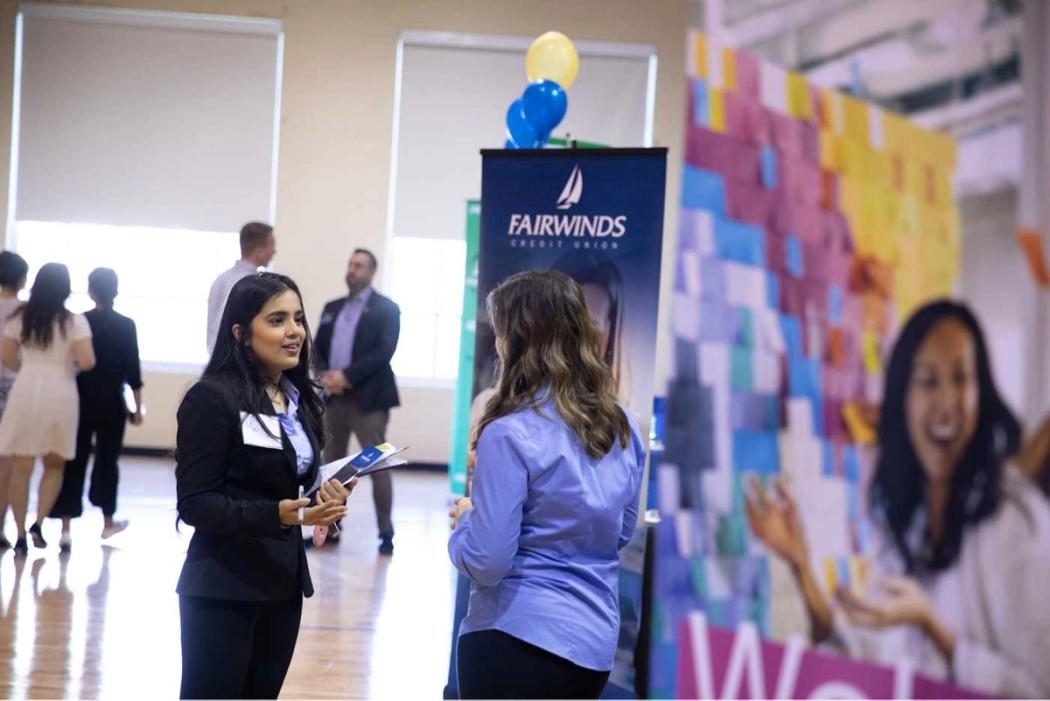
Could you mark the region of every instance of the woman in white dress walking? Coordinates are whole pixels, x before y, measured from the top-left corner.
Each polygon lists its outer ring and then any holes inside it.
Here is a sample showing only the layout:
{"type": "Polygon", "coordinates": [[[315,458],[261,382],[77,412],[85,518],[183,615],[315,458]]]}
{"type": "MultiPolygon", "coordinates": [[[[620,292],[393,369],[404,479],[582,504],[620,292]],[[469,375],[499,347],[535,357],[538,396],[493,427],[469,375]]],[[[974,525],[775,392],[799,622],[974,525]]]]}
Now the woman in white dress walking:
{"type": "MultiPolygon", "coordinates": [[[[29,264],[19,255],[11,251],[0,251],[0,333],[10,316],[24,303],[18,299],[19,292],[25,287],[29,264]]],[[[7,457],[0,457],[0,550],[11,549],[11,544],[4,535],[3,529],[9,502],[8,493],[11,471],[11,459],[7,457]]],[[[15,372],[0,366],[0,416],[1,418],[15,377],[15,372]]]]}
{"type": "Polygon", "coordinates": [[[16,312],[4,328],[0,357],[4,366],[19,373],[12,387],[0,425],[0,456],[12,456],[13,465],[9,488],[9,496],[18,531],[15,549],[20,555],[28,552],[25,524],[30,481],[37,457],[42,457],[44,468],[38,492],[37,518],[29,530],[36,548],[47,547],[39,525],[51,510],[60,490],[65,462],[74,457],[79,405],[75,378],[78,371],[90,370],[95,364],[90,327],[84,315],[70,313],[64,306],[71,290],[68,269],[63,265],[49,262],[37,273],[28,302],[16,312]]]}

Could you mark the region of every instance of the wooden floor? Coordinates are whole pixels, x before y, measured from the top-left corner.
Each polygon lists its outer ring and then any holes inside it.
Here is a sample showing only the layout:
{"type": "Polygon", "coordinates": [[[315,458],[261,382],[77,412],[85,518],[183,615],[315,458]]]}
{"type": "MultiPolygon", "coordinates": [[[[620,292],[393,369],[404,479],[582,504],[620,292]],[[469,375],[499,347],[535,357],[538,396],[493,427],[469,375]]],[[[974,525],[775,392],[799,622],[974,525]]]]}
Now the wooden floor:
{"type": "MultiPolygon", "coordinates": [[[[74,524],[72,554],[59,554],[57,520],[44,525],[50,547],[17,559],[9,549],[0,558],[0,698],[175,698],[178,694],[180,667],[178,606],[174,589],[190,534],[175,532],[174,480],[170,461],[130,459],[123,461],[119,517],[131,518],[131,528],[103,544],[98,535],[103,521],[95,508],[74,524]]],[[[407,472],[395,476],[396,553],[390,558],[377,555],[370,485],[365,482],[352,497],[342,545],[309,553],[316,594],[305,602],[302,630],[281,698],[440,698],[447,672],[455,575],[446,557],[448,481],[443,475],[407,472]]],[[[8,538],[14,537],[10,516],[7,523],[8,538]]]]}

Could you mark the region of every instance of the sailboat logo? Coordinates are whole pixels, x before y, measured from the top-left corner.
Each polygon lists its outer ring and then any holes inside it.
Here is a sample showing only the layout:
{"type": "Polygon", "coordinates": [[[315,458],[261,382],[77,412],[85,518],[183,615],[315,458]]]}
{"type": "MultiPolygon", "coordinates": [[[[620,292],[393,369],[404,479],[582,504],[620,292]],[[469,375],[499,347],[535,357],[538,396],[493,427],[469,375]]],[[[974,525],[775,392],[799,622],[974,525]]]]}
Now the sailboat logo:
{"type": "Polygon", "coordinates": [[[567,210],[579,202],[582,194],[583,184],[583,178],[579,166],[574,167],[556,203],[556,208],[562,210],[567,210]]]}

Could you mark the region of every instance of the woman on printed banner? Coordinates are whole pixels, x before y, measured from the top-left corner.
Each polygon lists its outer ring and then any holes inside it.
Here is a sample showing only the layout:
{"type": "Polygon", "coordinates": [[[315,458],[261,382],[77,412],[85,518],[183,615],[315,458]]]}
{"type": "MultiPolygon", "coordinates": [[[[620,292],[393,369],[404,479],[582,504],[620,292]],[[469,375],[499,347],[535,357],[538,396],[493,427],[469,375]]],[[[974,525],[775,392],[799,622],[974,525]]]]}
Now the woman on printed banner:
{"type": "Polygon", "coordinates": [[[1043,602],[1050,577],[1050,507],[1040,490],[1011,460],[1019,446],[1020,426],[1000,396],[993,381],[986,343],[978,322],[966,305],[944,300],[924,305],[906,323],[891,353],[878,429],[878,459],[868,495],[875,527],[874,574],[865,592],[842,587],[833,598],[826,597],[813,571],[799,513],[786,485],[778,483],[773,495],[753,481],[747,501],[748,519],[755,535],[790,565],[806,603],[812,639],[865,660],[891,664],[906,656],[923,672],[971,689],[1005,696],[1044,697],[1050,695],[1050,609],[1043,602]]]}

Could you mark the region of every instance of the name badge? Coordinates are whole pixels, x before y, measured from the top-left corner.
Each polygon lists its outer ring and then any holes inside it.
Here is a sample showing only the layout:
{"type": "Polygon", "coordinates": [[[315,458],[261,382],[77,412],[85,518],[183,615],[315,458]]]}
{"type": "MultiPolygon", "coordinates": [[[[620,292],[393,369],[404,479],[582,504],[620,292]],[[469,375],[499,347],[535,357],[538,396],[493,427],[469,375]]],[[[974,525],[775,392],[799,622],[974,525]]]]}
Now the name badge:
{"type": "Polygon", "coordinates": [[[241,411],[242,438],[245,445],[250,445],[264,448],[280,450],[283,448],[281,439],[280,426],[277,416],[260,415],[255,416],[247,412],[241,411]]]}

